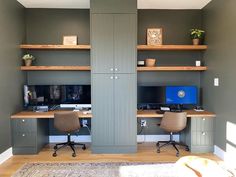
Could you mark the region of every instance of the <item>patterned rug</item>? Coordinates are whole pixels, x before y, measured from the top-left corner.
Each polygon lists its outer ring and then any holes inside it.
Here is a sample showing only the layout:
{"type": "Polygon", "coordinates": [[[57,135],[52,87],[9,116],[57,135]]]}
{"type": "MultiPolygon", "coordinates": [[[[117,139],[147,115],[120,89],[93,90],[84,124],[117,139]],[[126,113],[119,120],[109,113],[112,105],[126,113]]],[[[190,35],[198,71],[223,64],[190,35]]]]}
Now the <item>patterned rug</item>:
{"type": "Polygon", "coordinates": [[[175,165],[172,163],[115,163],[27,163],[11,177],[176,177],[175,165]]]}

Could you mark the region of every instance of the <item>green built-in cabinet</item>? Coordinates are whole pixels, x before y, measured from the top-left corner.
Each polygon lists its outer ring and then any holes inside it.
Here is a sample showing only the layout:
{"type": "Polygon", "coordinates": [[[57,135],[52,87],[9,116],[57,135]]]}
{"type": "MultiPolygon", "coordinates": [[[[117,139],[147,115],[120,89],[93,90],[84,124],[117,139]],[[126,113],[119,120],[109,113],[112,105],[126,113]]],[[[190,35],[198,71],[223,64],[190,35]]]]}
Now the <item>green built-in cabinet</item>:
{"type": "Polygon", "coordinates": [[[93,153],[131,153],[137,151],[137,119],[136,121],[137,89],[136,62],[137,60],[137,14],[91,14],[91,54],[92,100],[92,110],[93,114],[92,125],[92,149],[93,153]]]}
{"type": "Polygon", "coordinates": [[[188,145],[192,153],[202,153],[213,152],[213,125],[214,118],[203,118],[205,117],[199,118],[193,118],[192,116],[192,118],[188,120],[188,123],[185,130],[181,132],[180,136],[180,140],[188,145]]]}

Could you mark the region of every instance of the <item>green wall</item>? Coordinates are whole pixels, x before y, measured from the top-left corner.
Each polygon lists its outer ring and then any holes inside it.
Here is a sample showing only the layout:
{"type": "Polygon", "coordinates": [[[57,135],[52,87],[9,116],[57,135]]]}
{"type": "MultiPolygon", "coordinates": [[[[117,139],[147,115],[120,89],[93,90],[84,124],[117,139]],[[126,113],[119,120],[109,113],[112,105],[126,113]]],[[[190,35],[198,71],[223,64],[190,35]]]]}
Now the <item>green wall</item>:
{"type": "Polygon", "coordinates": [[[0,84],[0,108],[1,106],[0,115],[0,154],[10,147],[11,147],[11,138],[10,119],[10,115],[22,109],[22,86],[24,82],[24,75],[19,69],[22,63],[21,58],[21,51],[18,46],[23,42],[25,34],[24,21],[24,8],[15,0],[6,0],[4,1],[0,1],[0,25],[1,23],[0,32],[0,84]]]}
{"type": "Polygon", "coordinates": [[[228,143],[236,147],[236,142],[231,142],[227,141],[226,131],[227,131],[226,125],[228,121],[236,125],[235,111],[236,99],[236,82],[235,73],[236,59],[235,61],[236,52],[235,48],[236,40],[235,34],[236,28],[236,13],[235,9],[236,5],[236,1],[232,0],[225,1],[217,0],[213,0],[208,6],[204,8],[204,27],[206,30],[206,42],[210,48],[206,52],[204,57],[204,61],[209,68],[210,69],[202,74],[201,84],[203,88],[203,100],[205,108],[215,112],[217,116],[215,120],[215,132],[214,134],[215,140],[214,144],[226,151],[226,144],[228,143]],[[220,80],[220,87],[213,87],[213,79],[217,76],[220,80]]]}

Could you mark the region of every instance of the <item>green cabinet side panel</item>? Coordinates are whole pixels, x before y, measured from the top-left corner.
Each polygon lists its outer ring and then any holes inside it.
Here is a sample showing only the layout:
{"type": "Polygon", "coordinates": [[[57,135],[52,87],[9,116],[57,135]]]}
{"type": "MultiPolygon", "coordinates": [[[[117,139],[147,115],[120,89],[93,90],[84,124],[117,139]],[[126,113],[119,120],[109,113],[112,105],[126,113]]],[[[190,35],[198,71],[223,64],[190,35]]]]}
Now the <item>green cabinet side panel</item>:
{"type": "Polygon", "coordinates": [[[137,15],[135,14],[118,14],[114,15],[114,59],[115,73],[136,73],[137,49],[136,50],[137,42],[137,15]]]}

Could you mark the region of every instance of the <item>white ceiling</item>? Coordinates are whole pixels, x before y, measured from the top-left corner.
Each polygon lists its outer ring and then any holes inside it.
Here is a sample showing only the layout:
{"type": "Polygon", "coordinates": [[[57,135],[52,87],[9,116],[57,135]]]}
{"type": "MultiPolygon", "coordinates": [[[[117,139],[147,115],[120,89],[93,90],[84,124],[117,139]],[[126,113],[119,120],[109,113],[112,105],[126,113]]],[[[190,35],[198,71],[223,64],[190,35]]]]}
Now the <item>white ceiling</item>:
{"type": "MultiPolygon", "coordinates": [[[[201,9],[207,5],[211,0],[138,0],[138,9],[201,9]]],[[[90,0],[16,0],[19,2],[24,6],[27,8],[63,8],[82,9],[89,9],[90,5],[90,0]]]]}

